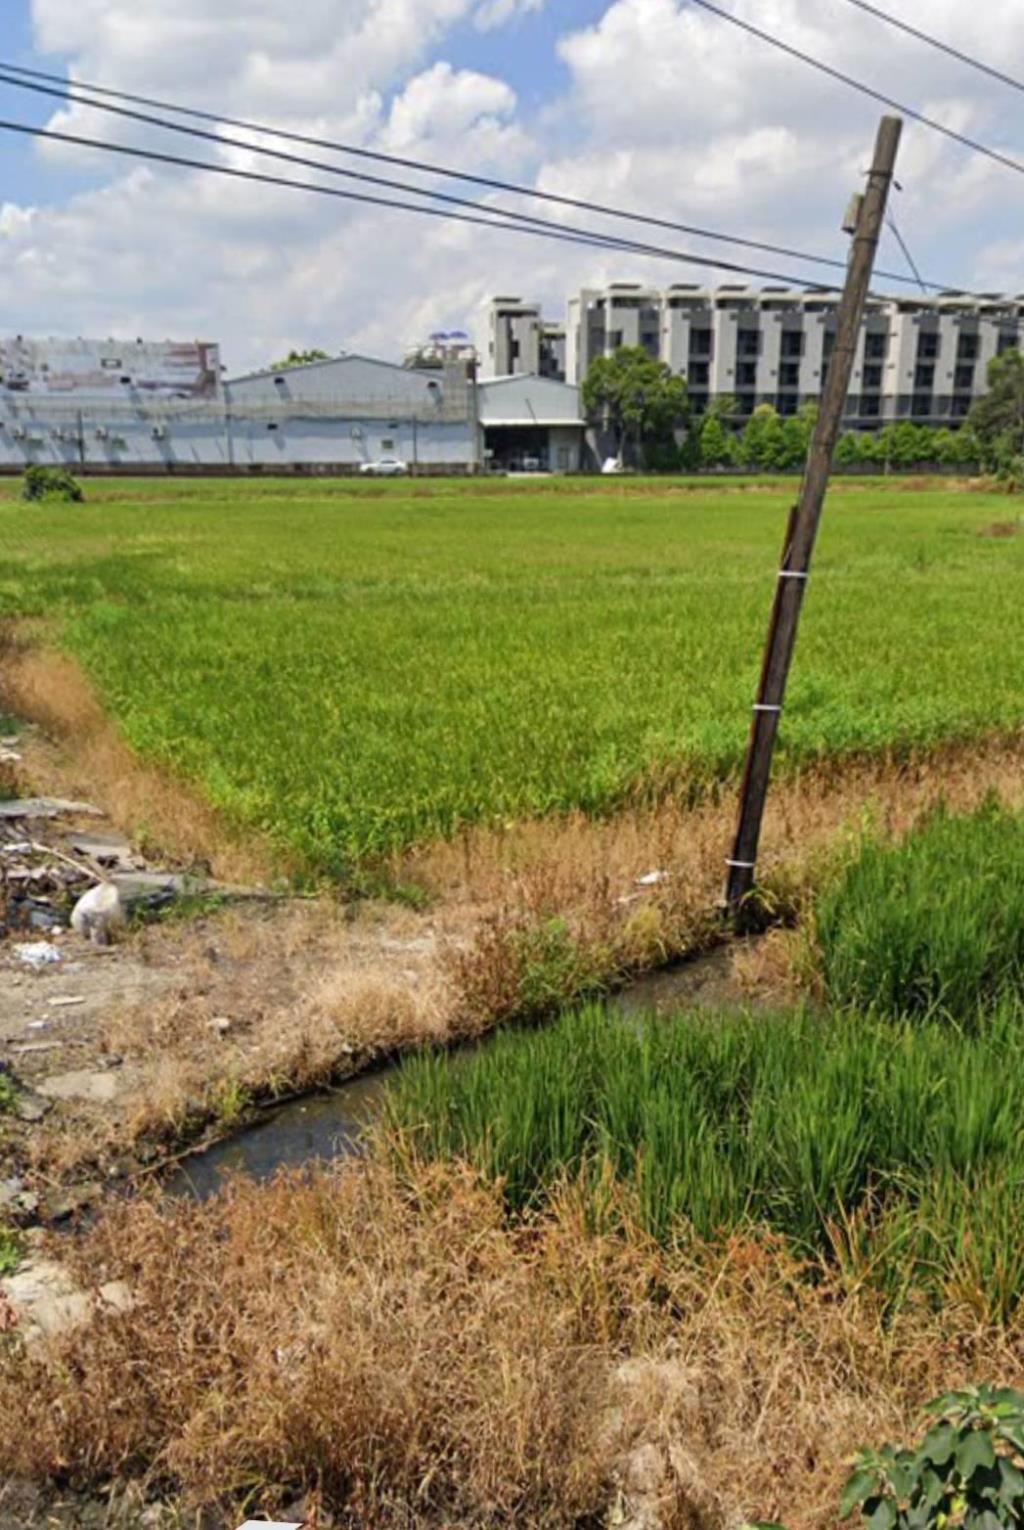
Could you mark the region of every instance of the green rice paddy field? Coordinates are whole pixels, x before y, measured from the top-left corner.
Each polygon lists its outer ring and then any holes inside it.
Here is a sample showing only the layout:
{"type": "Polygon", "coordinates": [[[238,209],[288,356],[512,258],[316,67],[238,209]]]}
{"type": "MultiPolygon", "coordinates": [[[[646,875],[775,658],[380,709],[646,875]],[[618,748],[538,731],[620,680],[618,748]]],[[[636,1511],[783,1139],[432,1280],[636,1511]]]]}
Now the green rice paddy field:
{"type": "MultiPolygon", "coordinates": [[[[45,617],[85,668],[132,746],[186,776],[241,825],[263,829],[312,870],[342,876],[362,859],[479,822],[578,808],[600,813],[682,781],[698,785],[735,769],[742,757],[784,521],[796,483],[596,482],[90,481],[85,505],[23,505],[15,480],[0,483],[0,617],[45,617]]],[[[1018,724],[1024,716],[1023,539],[984,531],[1016,520],[1015,502],[995,493],[863,480],[838,484],[827,507],[782,737],[785,760],[934,742],[1018,724]]]]}

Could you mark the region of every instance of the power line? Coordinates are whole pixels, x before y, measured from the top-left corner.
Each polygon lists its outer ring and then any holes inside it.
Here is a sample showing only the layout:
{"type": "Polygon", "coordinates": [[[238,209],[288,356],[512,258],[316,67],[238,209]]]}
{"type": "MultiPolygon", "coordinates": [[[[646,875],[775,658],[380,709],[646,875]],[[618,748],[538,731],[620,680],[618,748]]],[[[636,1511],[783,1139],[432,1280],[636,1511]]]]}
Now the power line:
{"type": "MultiPolygon", "coordinates": [[[[59,75],[0,61],[6,83],[54,94],[40,85],[31,86],[28,81],[41,81],[59,86],[62,97],[102,109],[117,110],[122,115],[133,115],[121,108],[102,108],[102,102],[86,99],[81,92],[169,112],[196,120],[269,136],[308,147],[325,149],[380,163],[452,179],[606,217],[610,217],[757,250],[789,259],[803,260],[845,271],[846,260],[811,254],[801,250],[549,192],[511,182],[328,139],[314,137],[80,81],[71,83],[59,75]]],[[[406,184],[381,181],[384,185],[461,205],[461,199],[449,198],[443,193],[406,184]]],[[[372,182],[375,178],[338,167],[317,166],[339,174],[372,182]]],[[[901,273],[878,271],[883,279],[906,283],[910,280],[901,273]]],[[[287,159],[283,153],[246,144],[243,148],[287,159]]],[[[520,220],[529,216],[502,208],[501,215],[520,220]]],[[[940,291],[945,284],[930,281],[927,286],[940,291]]],[[[159,124],[180,132],[185,128],[164,122],[159,124]]],[[[479,208],[481,204],[466,202],[469,207],[479,208]]],[[[217,133],[218,141],[230,142],[217,133]]]]}
{"type": "Polygon", "coordinates": [[[708,0],[691,0],[692,4],[698,6],[820,72],[897,111],[959,144],[1012,170],[1024,174],[1024,163],[965,135],[910,107],[815,57],[729,12],[708,0]]]}
{"type": "Polygon", "coordinates": [[[415,213],[448,221],[455,221],[607,250],[623,248],[632,253],[639,251],[654,257],[763,278],[826,293],[836,291],[834,287],[790,274],[727,262],[714,257],[651,246],[612,243],[612,236],[593,235],[552,225],[550,229],[505,220],[498,216],[494,218],[454,211],[294,180],[263,172],[249,171],[156,150],[126,145],[0,119],[0,130],[46,140],[66,143],[140,160],[183,167],[240,180],[281,187],[352,202],[415,213]]]}
{"type": "Polygon", "coordinates": [[[927,290],[926,284],[923,280],[909,248],[900,231],[893,216],[890,211],[887,215],[886,221],[900,248],[914,277],[924,294],[927,290]]]}
{"type": "MultiPolygon", "coordinates": [[[[331,163],[248,142],[213,131],[171,121],[167,118],[93,99],[77,90],[62,89],[19,79],[8,73],[0,65],[0,82],[92,108],[175,133],[265,156],[293,165],[355,180],[362,183],[433,199],[448,205],[533,226],[542,230],[577,232],[612,249],[630,250],[638,254],[666,253],[664,248],[591,229],[580,229],[502,207],[491,207],[486,204],[440,191],[353,170],[331,163]]],[[[806,256],[809,260],[842,268],[842,262],[824,257],[806,256]]]]}
{"type": "Polygon", "coordinates": [[[1000,70],[869,3],[865,0],[846,0],[847,3],[955,59],[1001,83],[1024,93],[1024,83],[1000,70]]]}

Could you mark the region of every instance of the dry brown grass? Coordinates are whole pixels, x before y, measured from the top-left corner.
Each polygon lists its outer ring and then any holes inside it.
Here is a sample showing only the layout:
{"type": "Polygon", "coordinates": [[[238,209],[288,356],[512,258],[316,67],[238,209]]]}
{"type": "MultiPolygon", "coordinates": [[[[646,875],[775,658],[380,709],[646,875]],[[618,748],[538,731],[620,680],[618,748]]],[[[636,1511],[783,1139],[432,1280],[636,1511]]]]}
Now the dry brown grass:
{"type": "Polygon", "coordinates": [[[282,859],[254,836],[233,832],[215,810],[168,772],[140,763],[106,714],[80,667],[70,657],[19,639],[9,630],[2,645],[1,703],[13,713],[40,726],[52,738],[66,747],[59,753],[37,741],[25,741],[25,771],[39,791],[95,802],[121,830],[133,837],[148,854],[188,865],[208,865],[221,880],[240,882],[265,881],[283,869],[282,859]]]}
{"type": "MultiPolygon", "coordinates": [[[[615,982],[671,958],[699,952],[725,937],[719,913],[726,855],[734,827],[735,799],[730,790],[694,809],[675,801],[597,821],[579,815],[469,832],[454,842],[431,845],[406,857],[395,874],[424,884],[444,908],[459,910],[467,932],[454,960],[454,978],[465,1011],[476,1016],[513,1014],[521,1004],[533,947],[522,936],[554,919],[562,921],[579,950],[578,976],[615,982]],[[656,886],[640,887],[637,879],[654,870],[667,873],[656,886]]],[[[778,918],[798,920],[812,892],[841,866],[867,831],[899,837],[943,800],[956,812],[969,811],[992,792],[1014,808],[1024,804],[1024,734],[948,746],[919,756],[828,762],[776,782],[768,801],[759,874],[765,899],[778,918]]],[[[794,969],[779,968],[779,997],[784,997],[794,969]]]]}
{"type": "Polygon", "coordinates": [[[808,1285],[780,1251],[738,1238],[721,1249],[667,1255],[641,1237],[602,1237],[589,1230],[570,1191],[543,1220],[515,1229],[502,1219],[499,1195],[457,1168],[425,1170],[411,1186],[370,1161],[259,1187],[240,1182],[207,1206],[137,1203],[114,1208],[77,1249],[78,1279],[92,1287],[116,1277],[131,1284],[134,1305],[24,1352],[10,1346],[0,1359],[0,1474],[94,1485],[112,1477],[150,1480],[196,1504],[245,1500],[250,1510],[272,1510],[293,1492],[311,1490],[357,1525],[568,1525],[599,1521],[613,1503],[625,1514],[658,1511],[665,1526],[731,1526],[746,1518],[781,1517],[795,1530],[809,1530],[833,1519],[845,1459],[858,1444],[908,1435],[923,1401],[942,1388],[982,1377],[1021,1384],[1024,1334],[982,1332],[965,1313],[910,1311],[886,1329],[868,1298],[808,1285]]]}

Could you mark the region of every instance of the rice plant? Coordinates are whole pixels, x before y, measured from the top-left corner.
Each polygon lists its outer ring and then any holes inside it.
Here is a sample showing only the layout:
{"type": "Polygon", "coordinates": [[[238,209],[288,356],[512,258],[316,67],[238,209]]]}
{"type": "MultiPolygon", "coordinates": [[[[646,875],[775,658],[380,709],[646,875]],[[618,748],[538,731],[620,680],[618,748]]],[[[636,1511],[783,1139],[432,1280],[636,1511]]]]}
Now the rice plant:
{"type": "MultiPolygon", "coordinates": [[[[0,617],[46,616],[60,642],[80,660],[133,748],[192,783],[240,827],[259,829],[316,874],[347,878],[368,861],[462,827],[576,809],[599,815],[670,792],[698,795],[741,763],[790,488],[635,482],[370,484],[175,480],[93,484],[87,506],[54,506],[32,518],[0,484],[0,617]]],[[[1017,725],[1021,719],[1019,594],[1024,540],[978,537],[977,531],[1006,512],[998,497],[861,484],[836,491],[825,521],[780,743],[784,763],[865,750],[897,751],[1017,725]]]]}
{"type": "Polygon", "coordinates": [[[1024,1208],[1024,1119],[1018,1107],[1024,1080],[1024,1015],[1009,1005],[979,1019],[970,1035],[937,1021],[899,1023],[842,1014],[824,1020],[806,1012],[774,1017],[694,1014],[627,1025],[612,1011],[595,1005],[569,1014],[542,1032],[505,1032],[473,1054],[410,1060],[390,1096],[385,1143],[401,1156],[466,1159],[488,1178],[500,1181],[511,1213],[530,1213],[569,1179],[588,1184],[595,1216],[601,1217],[609,1176],[628,1191],[644,1227],[661,1239],[716,1238],[742,1227],[770,1229],[811,1260],[844,1263],[899,1296],[914,1286],[958,1294],[1005,1316],[1024,1292],[1024,1251],[1013,1220],[1024,1208]]]}
{"type": "Polygon", "coordinates": [[[1024,820],[991,800],[975,813],[958,818],[941,809],[899,843],[868,842],[834,886],[823,892],[816,909],[816,949],[828,999],[832,1004],[869,1007],[897,1016],[941,1016],[968,1025],[980,1009],[1024,992],[1024,820]]]}

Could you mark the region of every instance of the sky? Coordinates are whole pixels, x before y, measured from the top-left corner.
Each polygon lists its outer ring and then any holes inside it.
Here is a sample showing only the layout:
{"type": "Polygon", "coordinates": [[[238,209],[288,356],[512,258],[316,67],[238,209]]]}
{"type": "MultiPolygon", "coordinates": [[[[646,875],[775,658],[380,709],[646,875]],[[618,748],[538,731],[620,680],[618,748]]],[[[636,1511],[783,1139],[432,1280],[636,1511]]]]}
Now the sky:
{"type": "MultiPolygon", "coordinates": [[[[881,108],[685,0],[0,0],[2,59],[257,122],[840,258],[847,247],[839,226],[851,192],[861,186],[881,108]]],[[[486,300],[498,293],[539,300],[557,318],[574,289],[611,280],[731,280],[709,268],[491,231],[24,138],[0,129],[0,333],[218,339],[232,372],[264,364],[295,346],[397,358],[435,330],[463,328],[482,339],[486,300]]],[[[844,0],[717,0],[722,7],[1024,163],[1020,95],[882,24],[844,0]]],[[[893,211],[917,264],[928,278],[968,290],[1024,290],[1021,178],[915,124],[907,124],[893,211]]],[[[0,84],[0,117],[344,187],[344,180],[273,164],[250,148],[195,142],[0,84]]],[[[961,0],[877,0],[894,14],[1024,79],[1024,4],[1019,0],[985,0],[985,27],[961,0]]],[[[607,231],[624,226],[457,183],[448,191],[607,231]]],[[[649,231],[648,238],[703,257],[737,252],[687,234],[649,231]]],[[[779,256],[754,260],[785,278],[814,279],[821,269],[779,256]]],[[[338,164],[436,185],[440,182],[337,155],[338,164]]],[[[880,259],[884,268],[906,271],[904,258],[887,232],[880,259]]]]}

